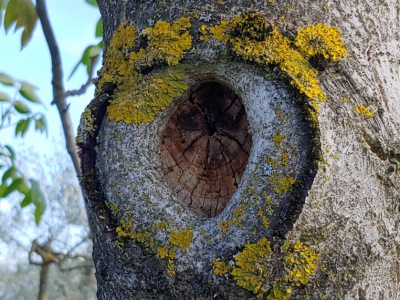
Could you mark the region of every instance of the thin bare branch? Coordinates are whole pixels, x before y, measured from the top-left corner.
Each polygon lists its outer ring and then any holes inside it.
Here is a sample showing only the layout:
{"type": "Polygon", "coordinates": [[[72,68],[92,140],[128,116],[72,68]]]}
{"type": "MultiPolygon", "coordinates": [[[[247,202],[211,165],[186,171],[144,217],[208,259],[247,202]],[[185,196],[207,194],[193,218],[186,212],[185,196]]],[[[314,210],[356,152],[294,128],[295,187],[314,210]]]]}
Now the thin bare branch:
{"type": "Polygon", "coordinates": [[[94,264],[93,263],[91,264],[77,265],[77,266],[65,268],[60,268],[61,273],[62,272],[66,272],[71,271],[76,269],[89,268],[94,268],[94,264]]]}
{"type": "Polygon", "coordinates": [[[95,67],[97,61],[99,56],[97,55],[91,58],[91,66],[89,76],[87,81],[80,89],[76,90],[68,91],[65,93],[65,97],[74,96],[80,95],[85,93],[87,89],[88,88],[92,85],[93,81],[93,75],[95,67]]]}
{"type": "Polygon", "coordinates": [[[50,52],[52,64],[52,69],[53,101],[56,105],[59,113],[62,124],[66,145],[67,150],[73,162],[76,174],[80,177],[81,176],[80,161],[77,152],[72,124],[65,96],[65,91],[63,83],[63,76],[61,58],[58,45],[53,32],[46,7],[45,0],[37,0],[36,3],[37,4],[36,8],[43,30],[48,47],[50,52]]]}

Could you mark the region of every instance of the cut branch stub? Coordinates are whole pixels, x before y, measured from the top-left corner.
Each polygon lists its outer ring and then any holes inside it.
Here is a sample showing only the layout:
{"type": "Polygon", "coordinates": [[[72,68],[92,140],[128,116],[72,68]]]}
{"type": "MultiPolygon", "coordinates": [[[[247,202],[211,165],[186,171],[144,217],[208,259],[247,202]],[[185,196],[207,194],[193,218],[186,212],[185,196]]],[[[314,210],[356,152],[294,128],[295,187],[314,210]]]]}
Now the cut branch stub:
{"type": "Polygon", "coordinates": [[[252,144],[251,134],[247,131],[248,125],[246,113],[240,98],[226,86],[216,81],[204,81],[192,88],[187,98],[183,100],[171,117],[165,129],[161,149],[161,159],[165,176],[167,180],[177,193],[181,201],[199,213],[211,217],[215,216],[222,212],[227,203],[239,185],[242,175],[245,169],[252,144]]]}

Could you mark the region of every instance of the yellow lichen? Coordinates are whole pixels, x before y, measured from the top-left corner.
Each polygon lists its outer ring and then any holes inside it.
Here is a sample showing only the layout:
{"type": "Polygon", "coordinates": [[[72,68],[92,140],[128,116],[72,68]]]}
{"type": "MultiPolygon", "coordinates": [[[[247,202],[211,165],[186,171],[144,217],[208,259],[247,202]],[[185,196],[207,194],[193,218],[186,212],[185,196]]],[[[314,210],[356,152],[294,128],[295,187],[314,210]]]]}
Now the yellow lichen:
{"type": "Polygon", "coordinates": [[[234,219],[234,223],[239,227],[243,226],[242,225],[241,220],[242,222],[242,218],[245,212],[245,206],[246,205],[242,204],[234,210],[233,215],[234,219]]]}
{"type": "Polygon", "coordinates": [[[282,248],[282,251],[286,253],[285,258],[284,256],[285,275],[273,282],[272,289],[266,300],[284,300],[288,298],[292,291],[292,288],[307,284],[309,281],[311,275],[316,270],[317,266],[316,261],[317,263],[319,255],[308,246],[304,244],[298,239],[293,247],[290,247],[287,241],[282,248]]]}
{"type": "Polygon", "coordinates": [[[99,74],[98,91],[102,90],[106,83],[117,85],[112,99],[107,109],[109,119],[117,121],[123,121],[128,124],[133,123],[152,122],[156,114],[170,105],[173,99],[181,95],[188,87],[184,80],[185,68],[177,63],[191,47],[192,39],[188,31],[191,26],[189,19],[182,17],[173,24],[163,21],[159,21],[152,27],[148,27],[142,31],[141,36],[147,39],[147,44],[145,48],[141,48],[135,52],[131,50],[138,46],[136,31],[134,26],[129,26],[125,23],[118,28],[113,37],[106,53],[105,63],[99,74]],[[154,66],[161,66],[155,71],[143,74],[143,71],[154,66]],[[166,64],[173,67],[161,67],[166,64]]]}
{"type": "Polygon", "coordinates": [[[366,117],[373,117],[374,115],[370,110],[363,105],[359,105],[361,106],[355,106],[354,108],[358,114],[359,113],[361,116],[366,117]]]}
{"type": "Polygon", "coordinates": [[[117,204],[112,203],[110,202],[106,202],[107,207],[111,210],[111,212],[115,217],[120,211],[120,209],[117,204]]]}
{"type": "Polygon", "coordinates": [[[219,227],[223,227],[221,229],[221,235],[225,234],[227,231],[227,230],[231,225],[232,227],[233,222],[230,220],[226,220],[228,221],[221,221],[217,223],[218,228],[219,227]]]}
{"type": "Polygon", "coordinates": [[[169,237],[169,241],[172,245],[179,246],[184,254],[188,248],[189,250],[192,239],[192,234],[193,230],[187,229],[186,229],[178,233],[174,230],[171,230],[171,232],[169,237]]]}
{"type": "Polygon", "coordinates": [[[327,98],[318,85],[317,71],[310,67],[308,60],[312,55],[320,54],[335,61],[347,55],[343,42],[340,38],[340,32],[334,27],[329,27],[324,24],[311,25],[303,29],[299,30],[296,40],[296,44],[297,48],[294,48],[290,40],[282,35],[277,27],[273,24],[268,24],[261,15],[253,13],[245,13],[228,22],[224,20],[219,24],[210,28],[209,32],[214,39],[230,44],[235,54],[247,60],[261,65],[276,64],[291,78],[291,84],[298,88],[300,92],[305,94],[309,98],[314,101],[312,105],[317,106],[316,100],[323,101],[327,98]]]}
{"type": "Polygon", "coordinates": [[[340,37],[341,35],[339,31],[335,26],[329,27],[326,24],[319,23],[315,25],[309,25],[306,27],[299,30],[295,40],[295,44],[298,48],[301,53],[307,58],[315,55],[320,54],[326,59],[330,58],[336,63],[340,58],[348,56],[346,50],[344,47],[344,42],[340,37]]]}
{"type": "Polygon", "coordinates": [[[319,255],[308,246],[297,240],[295,244],[291,246],[288,241],[284,241],[281,252],[284,267],[283,271],[278,278],[271,278],[271,273],[273,266],[276,262],[272,261],[272,250],[269,241],[265,238],[261,238],[258,242],[246,245],[244,249],[240,253],[235,256],[235,262],[232,267],[221,261],[214,259],[214,275],[221,275],[230,272],[238,285],[252,292],[258,297],[262,297],[266,295],[268,300],[284,300],[288,298],[292,292],[293,288],[308,284],[311,275],[316,269],[316,264],[319,255]]]}
{"type": "Polygon", "coordinates": [[[230,269],[230,268],[229,264],[226,264],[225,262],[214,259],[213,261],[214,269],[213,273],[218,276],[218,275],[222,275],[228,273],[230,269]]]}
{"type": "Polygon", "coordinates": [[[277,182],[277,186],[274,189],[277,194],[280,195],[284,192],[287,192],[292,187],[295,182],[295,179],[292,177],[288,175],[287,175],[283,177],[277,182]]]}
{"type": "Polygon", "coordinates": [[[257,216],[261,217],[262,218],[262,222],[265,228],[269,228],[269,220],[267,216],[265,216],[261,209],[257,212],[257,216]]]}
{"type": "Polygon", "coordinates": [[[131,218],[126,221],[123,219],[120,220],[120,225],[116,228],[116,232],[119,239],[131,239],[142,244],[147,247],[152,248],[155,246],[155,241],[153,237],[152,238],[152,233],[139,228],[136,231],[133,226],[133,219],[131,218]]]}
{"type": "Polygon", "coordinates": [[[85,108],[82,118],[81,127],[82,126],[84,126],[86,131],[92,134],[95,128],[95,124],[94,126],[95,119],[93,115],[91,110],[89,108],[85,108]],[[84,124],[82,124],[83,121],[84,124]]]}
{"type": "Polygon", "coordinates": [[[168,262],[167,271],[168,275],[172,277],[175,275],[174,265],[174,261],[178,247],[180,248],[183,253],[186,253],[186,249],[190,249],[191,242],[193,238],[192,236],[193,230],[189,229],[185,229],[180,232],[174,231],[176,230],[171,230],[168,241],[169,244],[159,247],[157,251],[157,256],[162,259],[168,258],[168,262]]]}
{"type": "Polygon", "coordinates": [[[285,137],[285,135],[281,134],[276,133],[278,134],[274,135],[273,140],[274,143],[276,148],[280,148],[281,144],[281,143],[285,137]]]}
{"type": "Polygon", "coordinates": [[[168,245],[160,247],[159,247],[157,251],[157,256],[162,259],[168,257],[169,255],[169,249],[168,245]]]}
{"type": "Polygon", "coordinates": [[[169,225],[168,224],[165,220],[161,221],[156,224],[156,226],[159,230],[163,230],[167,229],[169,225]]]}
{"type": "Polygon", "coordinates": [[[231,272],[238,285],[252,292],[261,298],[267,290],[263,286],[264,280],[269,274],[271,270],[271,258],[272,252],[270,247],[270,243],[265,237],[255,243],[246,245],[243,251],[236,255],[235,260],[235,264],[231,272]]]}

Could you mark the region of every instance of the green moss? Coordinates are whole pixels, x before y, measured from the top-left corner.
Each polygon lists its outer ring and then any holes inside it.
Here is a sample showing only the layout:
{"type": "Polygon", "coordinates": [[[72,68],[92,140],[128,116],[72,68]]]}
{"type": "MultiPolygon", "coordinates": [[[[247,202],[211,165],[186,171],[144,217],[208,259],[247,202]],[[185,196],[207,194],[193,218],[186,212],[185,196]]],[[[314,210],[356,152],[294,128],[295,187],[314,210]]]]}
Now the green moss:
{"type": "Polygon", "coordinates": [[[172,24],[162,21],[157,22],[153,27],[149,27],[143,30],[140,37],[136,34],[135,26],[129,26],[125,23],[118,28],[111,41],[105,56],[105,63],[99,73],[98,88],[97,93],[101,92],[107,84],[115,85],[114,96],[108,107],[108,118],[117,121],[123,121],[128,124],[133,123],[152,122],[156,114],[170,105],[174,98],[180,96],[188,88],[184,78],[185,71],[183,66],[177,63],[191,47],[192,38],[189,34],[188,30],[191,26],[188,18],[180,18],[176,23],[172,24]],[[147,46],[134,51],[132,50],[138,48],[139,38],[147,39],[147,46]],[[148,73],[143,71],[149,70],[157,65],[158,70],[148,73]]]}

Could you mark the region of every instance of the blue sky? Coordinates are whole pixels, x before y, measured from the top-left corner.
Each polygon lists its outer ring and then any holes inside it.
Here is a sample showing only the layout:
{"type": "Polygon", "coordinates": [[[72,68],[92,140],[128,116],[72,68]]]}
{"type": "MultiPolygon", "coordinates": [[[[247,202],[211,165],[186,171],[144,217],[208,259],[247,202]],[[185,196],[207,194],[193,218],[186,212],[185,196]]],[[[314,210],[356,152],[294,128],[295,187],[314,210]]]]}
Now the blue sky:
{"type": "MultiPolygon", "coordinates": [[[[0,71],[8,74],[17,79],[24,80],[38,87],[37,93],[46,106],[45,114],[47,118],[49,133],[48,138],[30,129],[24,138],[14,139],[13,130],[1,131],[0,136],[2,144],[11,144],[17,149],[21,147],[31,149],[35,151],[51,155],[58,144],[64,144],[58,113],[56,107],[50,105],[52,100],[51,69],[49,52],[39,23],[38,21],[33,38],[26,48],[20,51],[20,40],[21,34],[20,30],[13,34],[13,29],[6,35],[2,24],[0,31],[0,71]]],[[[84,49],[90,44],[98,43],[94,35],[95,27],[100,15],[97,9],[89,5],[83,0],[49,0],[47,4],[51,22],[61,51],[64,75],[64,83],[67,90],[80,88],[87,78],[85,68],[81,67],[69,81],[67,81],[69,74],[82,55],[84,49]]],[[[93,86],[85,95],[78,97],[72,97],[68,99],[73,124],[75,132],[79,122],[80,115],[92,98],[94,91],[93,86]]],[[[0,87],[0,91],[5,91],[12,95],[14,91],[0,87]]],[[[31,109],[41,111],[38,106],[32,104],[31,109]]]]}

